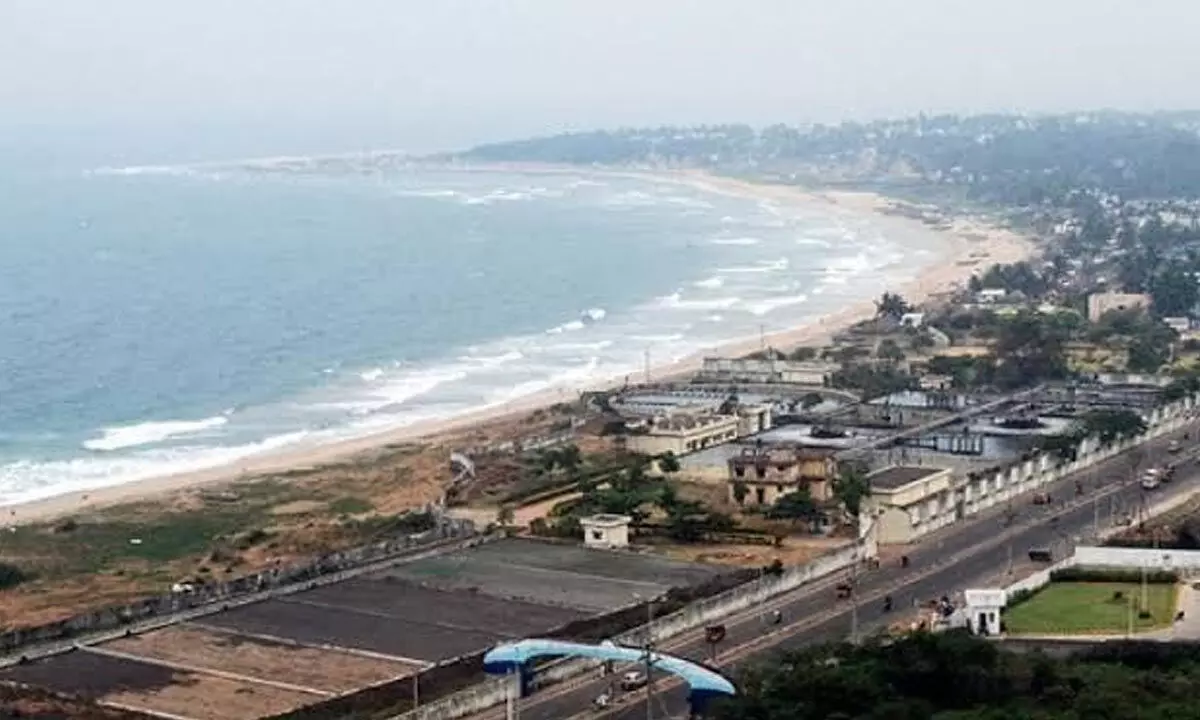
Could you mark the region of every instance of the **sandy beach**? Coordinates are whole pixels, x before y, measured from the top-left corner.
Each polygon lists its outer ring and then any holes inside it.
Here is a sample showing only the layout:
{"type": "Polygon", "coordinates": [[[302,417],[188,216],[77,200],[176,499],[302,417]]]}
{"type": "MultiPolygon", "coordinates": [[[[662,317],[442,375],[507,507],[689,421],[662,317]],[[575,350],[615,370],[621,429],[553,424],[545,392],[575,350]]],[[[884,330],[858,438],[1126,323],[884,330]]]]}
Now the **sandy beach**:
{"type": "MultiPolygon", "coordinates": [[[[351,440],[312,447],[298,448],[244,460],[234,465],[183,474],[152,478],[90,491],[83,496],[78,492],[5,508],[4,521],[9,524],[34,522],[105,506],[153,498],[200,486],[220,484],[337,462],[388,445],[417,441],[439,443],[478,426],[504,423],[550,405],[574,399],[574,390],[563,388],[526,396],[502,406],[441,421],[428,422],[351,440]]],[[[911,302],[919,302],[962,285],[975,272],[995,263],[1010,263],[1032,255],[1035,244],[1019,234],[972,219],[958,218],[947,228],[935,228],[919,220],[891,212],[895,202],[877,194],[844,192],[810,192],[791,186],[759,184],[697,172],[649,173],[596,171],[596,175],[629,176],[682,185],[719,194],[811,207],[826,204],[862,214],[876,214],[881,227],[945,233],[950,241],[948,253],[909,282],[892,289],[911,302]]],[[[874,314],[873,298],[864,298],[860,302],[805,324],[765,335],[770,346],[783,348],[826,343],[832,334],[874,314]]],[[[677,363],[652,368],[653,379],[661,380],[694,372],[701,365],[702,353],[677,363]]],[[[759,339],[719,347],[720,354],[739,355],[759,349],[759,339]]],[[[522,168],[521,172],[582,172],[578,169],[522,168]]],[[[609,386],[619,385],[624,378],[613,378],[609,386]]]]}

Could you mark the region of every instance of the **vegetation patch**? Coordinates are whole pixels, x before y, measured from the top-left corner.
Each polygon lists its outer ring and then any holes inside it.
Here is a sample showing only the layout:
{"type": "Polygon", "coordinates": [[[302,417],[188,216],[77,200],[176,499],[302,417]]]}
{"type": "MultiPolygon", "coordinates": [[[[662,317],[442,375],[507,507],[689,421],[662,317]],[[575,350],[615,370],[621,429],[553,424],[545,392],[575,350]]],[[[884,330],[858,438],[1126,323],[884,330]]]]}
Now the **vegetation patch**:
{"type": "Polygon", "coordinates": [[[1128,631],[1131,619],[1135,633],[1169,625],[1173,621],[1176,604],[1175,584],[1149,583],[1143,588],[1139,583],[1117,582],[1053,582],[1019,604],[1006,610],[1004,618],[1006,633],[1015,634],[1054,635],[1089,634],[1122,634],[1128,631]]]}

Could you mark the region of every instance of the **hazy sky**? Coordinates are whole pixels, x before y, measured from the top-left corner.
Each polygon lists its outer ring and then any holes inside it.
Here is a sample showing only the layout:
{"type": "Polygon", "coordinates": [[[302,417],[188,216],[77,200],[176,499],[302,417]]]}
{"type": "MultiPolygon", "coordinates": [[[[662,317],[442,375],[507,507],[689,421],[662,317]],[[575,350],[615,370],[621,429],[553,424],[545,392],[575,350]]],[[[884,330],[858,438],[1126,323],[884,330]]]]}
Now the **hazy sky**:
{"type": "Polygon", "coordinates": [[[424,150],[564,129],[633,124],[745,121],[757,124],[862,118],[929,111],[1034,110],[1115,107],[1138,109],[1200,107],[1200,2],[1194,0],[415,0],[0,0],[0,133],[7,142],[42,142],[63,129],[72,130],[78,143],[141,142],[197,154],[308,152],[382,146],[424,150]]]}

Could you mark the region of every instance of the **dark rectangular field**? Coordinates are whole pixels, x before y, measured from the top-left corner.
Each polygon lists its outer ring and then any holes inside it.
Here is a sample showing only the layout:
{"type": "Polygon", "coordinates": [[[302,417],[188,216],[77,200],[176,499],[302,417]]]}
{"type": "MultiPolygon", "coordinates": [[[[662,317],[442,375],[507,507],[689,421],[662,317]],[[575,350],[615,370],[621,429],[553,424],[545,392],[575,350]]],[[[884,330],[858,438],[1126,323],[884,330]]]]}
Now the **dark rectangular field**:
{"type": "Polygon", "coordinates": [[[78,650],[74,650],[26,665],[13,666],[0,671],[0,680],[29,684],[69,694],[95,699],[118,691],[153,691],[170,686],[188,674],[160,665],[104,656],[78,650]]]}
{"type": "Polygon", "coordinates": [[[290,598],[300,601],[391,616],[400,622],[476,631],[511,637],[521,637],[546,631],[588,615],[576,610],[501,599],[478,593],[448,592],[419,586],[393,578],[384,577],[376,579],[356,579],[300,593],[290,598]]]}
{"type": "Polygon", "coordinates": [[[492,632],[464,630],[411,623],[395,618],[365,613],[361,611],[311,605],[295,600],[269,600],[206,617],[195,625],[214,626],[248,633],[271,635],[303,643],[331,645],[374,652],[405,659],[433,662],[486,648],[503,639],[499,628],[492,632]]]}

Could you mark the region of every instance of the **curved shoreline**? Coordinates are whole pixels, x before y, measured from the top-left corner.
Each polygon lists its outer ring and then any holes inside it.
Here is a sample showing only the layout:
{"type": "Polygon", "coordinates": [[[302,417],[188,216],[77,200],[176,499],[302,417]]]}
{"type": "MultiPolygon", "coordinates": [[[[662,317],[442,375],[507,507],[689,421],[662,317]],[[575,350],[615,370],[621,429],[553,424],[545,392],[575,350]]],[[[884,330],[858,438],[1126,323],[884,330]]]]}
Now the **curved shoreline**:
{"type": "MultiPolygon", "coordinates": [[[[1011,231],[968,219],[956,219],[948,229],[935,228],[918,220],[893,214],[894,201],[878,194],[834,191],[809,191],[793,186],[756,183],[694,171],[599,170],[530,165],[482,165],[455,169],[466,171],[503,171],[529,174],[566,173],[597,177],[623,177],[682,185],[708,193],[795,206],[835,207],[857,214],[871,215],[884,226],[944,235],[949,242],[944,255],[920,270],[912,280],[891,289],[918,303],[961,284],[975,271],[994,263],[1014,262],[1033,253],[1033,242],[1011,231]]],[[[510,420],[574,397],[574,391],[563,388],[543,391],[498,406],[349,439],[319,445],[287,449],[204,470],[146,478],[86,491],[77,490],[43,499],[9,505],[7,522],[24,523],[135,500],[145,500],[204,485],[214,485],[335,463],[394,444],[417,441],[436,442],[471,429],[510,420]]],[[[825,342],[832,334],[874,314],[873,298],[866,298],[838,311],[764,337],[772,346],[784,347],[825,342]]],[[[651,367],[658,380],[693,373],[708,350],[675,363],[651,367]]],[[[759,349],[760,339],[719,345],[717,352],[728,355],[744,354],[759,349]]],[[[595,390],[619,385],[623,376],[591,385],[595,390]]]]}

